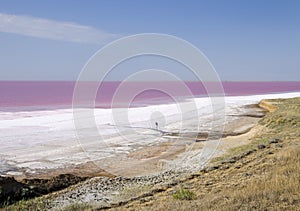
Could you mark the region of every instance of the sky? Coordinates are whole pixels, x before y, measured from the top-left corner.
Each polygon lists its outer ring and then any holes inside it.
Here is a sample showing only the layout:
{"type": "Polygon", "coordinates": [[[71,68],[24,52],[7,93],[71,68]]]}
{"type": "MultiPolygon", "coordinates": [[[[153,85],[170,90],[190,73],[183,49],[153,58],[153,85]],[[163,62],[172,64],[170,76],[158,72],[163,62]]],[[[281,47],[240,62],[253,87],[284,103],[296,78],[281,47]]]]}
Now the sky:
{"type": "MultiPolygon", "coordinates": [[[[141,33],[161,33],[176,36],[189,42],[201,50],[214,66],[221,80],[228,81],[300,81],[300,1],[294,0],[164,0],[85,0],[50,0],[46,1],[32,0],[23,1],[13,0],[0,0],[0,80],[67,81],[76,80],[80,72],[90,57],[107,44],[122,37],[141,33]]],[[[165,68],[183,80],[194,80],[193,76],[188,71],[169,61],[164,61],[160,59],[146,58],[134,61],[129,65],[119,65],[117,69],[107,76],[107,80],[121,80],[142,68],[165,68]]]]}

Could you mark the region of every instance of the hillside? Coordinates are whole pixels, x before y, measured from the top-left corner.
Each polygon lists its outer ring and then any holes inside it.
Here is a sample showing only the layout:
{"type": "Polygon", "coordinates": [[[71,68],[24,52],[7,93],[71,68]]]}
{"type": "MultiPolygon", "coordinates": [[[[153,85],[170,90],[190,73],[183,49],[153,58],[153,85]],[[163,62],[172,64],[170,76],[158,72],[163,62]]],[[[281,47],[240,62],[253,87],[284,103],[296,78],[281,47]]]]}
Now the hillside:
{"type": "Polygon", "coordinates": [[[250,144],[230,150],[226,156],[214,160],[209,168],[189,176],[174,186],[166,187],[158,192],[118,207],[112,208],[114,210],[122,210],[126,209],[131,210],[300,210],[300,204],[300,128],[300,98],[293,99],[263,100],[260,105],[271,110],[258,124],[262,126],[259,133],[255,135],[250,144]]]}

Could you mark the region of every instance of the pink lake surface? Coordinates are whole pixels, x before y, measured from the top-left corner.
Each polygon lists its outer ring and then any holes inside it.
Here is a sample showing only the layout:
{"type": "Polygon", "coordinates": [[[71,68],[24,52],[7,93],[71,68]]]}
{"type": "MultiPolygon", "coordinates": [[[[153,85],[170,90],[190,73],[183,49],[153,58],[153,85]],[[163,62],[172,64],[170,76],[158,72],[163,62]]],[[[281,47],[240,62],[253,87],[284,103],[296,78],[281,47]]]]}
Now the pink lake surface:
{"type": "MultiPolygon", "coordinates": [[[[69,108],[72,106],[72,99],[75,82],[55,81],[44,81],[40,82],[36,81],[0,81],[0,110],[10,111],[42,109],[69,108]]],[[[145,88],[144,92],[138,94],[131,103],[130,107],[135,107],[173,102],[175,98],[206,97],[207,93],[202,83],[200,82],[184,82],[186,86],[189,90],[191,94],[186,94],[181,88],[179,82],[126,82],[128,91],[140,88],[145,88]],[[160,90],[162,86],[166,90],[172,90],[172,97],[160,90]]],[[[300,92],[300,81],[296,82],[224,82],[222,83],[224,90],[225,96],[241,96],[265,94],[275,93],[300,92]]],[[[99,88],[95,101],[96,107],[105,108],[110,108],[113,97],[121,83],[122,82],[102,82],[99,88]]],[[[122,103],[129,99],[114,99],[114,101],[117,105],[122,106],[122,103]]],[[[212,94],[220,94],[218,93],[209,93],[212,94]]]]}

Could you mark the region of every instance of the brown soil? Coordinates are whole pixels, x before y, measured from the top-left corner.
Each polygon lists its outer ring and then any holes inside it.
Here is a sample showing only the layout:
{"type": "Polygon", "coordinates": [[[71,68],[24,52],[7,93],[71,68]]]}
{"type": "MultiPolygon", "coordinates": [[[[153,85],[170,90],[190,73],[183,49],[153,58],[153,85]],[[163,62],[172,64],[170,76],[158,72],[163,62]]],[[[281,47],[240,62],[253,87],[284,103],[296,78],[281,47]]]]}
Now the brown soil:
{"type": "Polygon", "coordinates": [[[115,176],[99,168],[96,164],[92,162],[87,163],[83,164],[62,169],[56,169],[49,171],[41,171],[32,175],[28,174],[24,176],[15,178],[9,177],[0,177],[0,206],[11,204],[24,199],[28,199],[43,195],[69,187],[90,178],[97,176],[113,177],[115,176]]]}

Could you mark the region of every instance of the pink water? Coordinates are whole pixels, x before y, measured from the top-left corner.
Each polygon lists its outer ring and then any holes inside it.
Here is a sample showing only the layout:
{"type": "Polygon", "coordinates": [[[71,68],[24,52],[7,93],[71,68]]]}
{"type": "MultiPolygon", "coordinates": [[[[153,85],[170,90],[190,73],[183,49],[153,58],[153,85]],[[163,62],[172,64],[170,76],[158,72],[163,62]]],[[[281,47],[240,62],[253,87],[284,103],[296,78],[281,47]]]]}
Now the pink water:
{"type": "MultiPolygon", "coordinates": [[[[67,82],[51,81],[47,82],[17,81],[0,81],[0,110],[25,110],[38,109],[61,108],[61,107],[68,108],[72,106],[73,90],[76,82],[67,82]]],[[[139,106],[143,106],[152,104],[171,103],[175,98],[204,97],[208,95],[202,83],[198,82],[184,82],[191,92],[192,93],[187,95],[180,87],[178,82],[128,82],[127,87],[128,91],[143,87],[147,90],[139,94],[135,97],[130,106],[134,107],[139,106]],[[173,90],[172,97],[160,91],[161,87],[163,87],[167,90],[173,90]],[[153,89],[149,89],[149,87],[155,87],[153,89]]],[[[263,94],[275,93],[298,92],[300,91],[300,82],[223,82],[224,91],[227,96],[239,96],[263,94]]],[[[111,108],[112,98],[121,82],[102,82],[95,101],[96,107],[107,108],[111,108]]],[[[114,99],[116,104],[122,107],[122,103],[129,99],[114,99]]]]}

